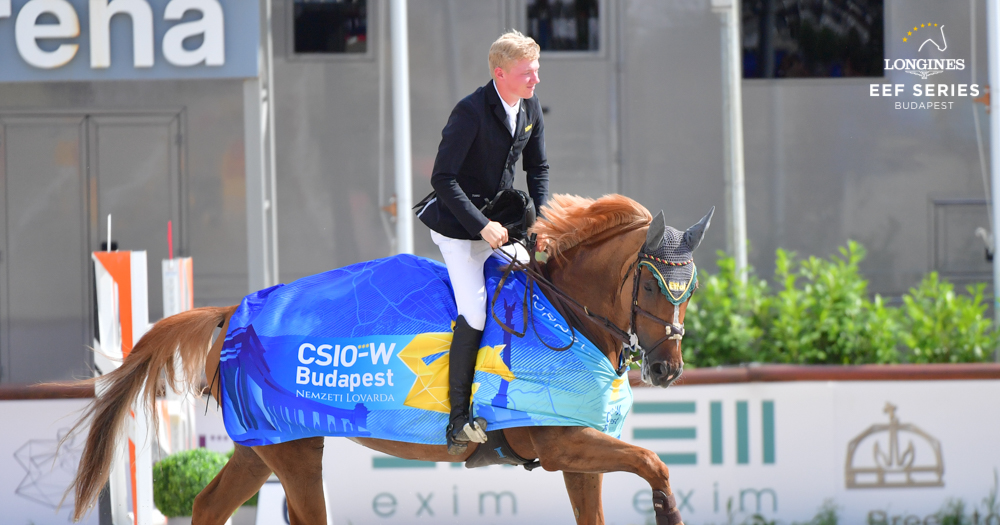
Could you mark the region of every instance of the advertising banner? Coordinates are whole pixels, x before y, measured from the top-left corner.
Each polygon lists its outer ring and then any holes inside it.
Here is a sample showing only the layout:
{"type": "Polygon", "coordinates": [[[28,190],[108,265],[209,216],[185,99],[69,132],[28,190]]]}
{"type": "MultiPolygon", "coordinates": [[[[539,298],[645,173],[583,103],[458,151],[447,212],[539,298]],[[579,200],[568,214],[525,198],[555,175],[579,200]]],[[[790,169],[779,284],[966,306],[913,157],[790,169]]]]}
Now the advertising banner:
{"type": "MultiPolygon", "coordinates": [[[[805,382],[721,384],[662,389],[634,388],[634,409],[625,422],[622,439],[656,452],[670,468],[672,486],[686,524],[741,523],[756,514],[783,523],[810,521],[825,504],[836,507],[842,523],[939,523],[934,516],[949,500],[963,500],[969,514],[977,507],[981,519],[999,520],[982,502],[996,488],[995,475],[1000,464],[1000,381],[891,381],[882,382],[805,382]]],[[[329,507],[335,523],[530,523],[575,523],[561,474],[499,466],[468,470],[459,465],[422,463],[391,458],[363,448],[347,440],[327,438],[323,473],[329,490],[329,507]]],[[[635,474],[619,473],[604,476],[603,501],[608,524],[652,524],[651,492],[648,485],[635,474]]]]}
{"type": "MultiPolygon", "coordinates": [[[[746,383],[690,386],[669,389],[635,388],[633,411],[625,420],[623,439],[657,453],[670,468],[672,486],[687,525],[749,522],[753,515],[784,524],[810,521],[824,505],[837,509],[840,523],[939,524],[936,515],[948,502],[964,502],[968,516],[977,510],[980,523],[996,523],[1000,518],[983,500],[996,491],[996,474],[1000,466],[1000,380],[746,383]]],[[[575,523],[561,474],[502,465],[470,470],[459,464],[437,464],[404,460],[380,454],[342,438],[326,438],[323,468],[329,514],[334,523],[372,524],[451,523],[521,523],[570,524],[575,523]]],[[[80,458],[72,456],[75,441],[53,465],[52,449],[61,429],[70,427],[72,414],[85,400],[0,402],[0,418],[18,422],[18,432],[0,433],[0,468],[12,475],[0,476],[0,503],[11,523],[55,523],[52,495],[64,491],[80,458]]],[[[622,525],[652,523],[650,487],[635,474],[616,473],[604,475],[603,500],[607,522],[622,525]]],[[[199,409],[198,430],[206,447],[225,452],[232,446],[225,436],[221,415],[214,406],[199,409]]],[[[279,512],[283,497],[271,493],[257,513],[279,512]]]]}
{"type": "Polygon", "coordinates": [[[258,76],[259,11],[256,4],[229,0],[115,0],[0,0],[0,47],[6,51],[0,55],[0,82],[27,82],[231,78],[250,78],[258,76]]]}

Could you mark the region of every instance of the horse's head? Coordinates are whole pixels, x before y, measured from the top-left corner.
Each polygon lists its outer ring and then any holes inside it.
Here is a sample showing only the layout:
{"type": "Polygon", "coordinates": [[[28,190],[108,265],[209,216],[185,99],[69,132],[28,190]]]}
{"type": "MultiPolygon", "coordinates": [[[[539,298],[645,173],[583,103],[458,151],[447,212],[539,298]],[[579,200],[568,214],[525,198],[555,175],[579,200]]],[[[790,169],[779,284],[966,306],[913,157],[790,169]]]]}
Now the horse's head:
{"type": "Polygon", "coordinates": [[[654,386],[667,387],[681,375],[683,368],[681,344],[684,333],[683,323],[687,304],[697,285],[697,270],[693,261],[693,253],[700,243],[714,213],[714,206],[705,217],[685,231],[680,231],[666,225],[662,210],[651,222],[636,262],[630,269],[634,273],[632,294],[630,326],[637,337],[641,359],[641,376],[643,381],[654,386]]]}
{"type": "Polygon", "coordinates": [[[590,340],[597,344],[617,368],[625,361],[624,341],[638,353],[632,358],[642,358],[642,379],[652,385],[666,387],[679,377],[683,368],[681,349],[684,316],[688,300],[697,285],[697,273],[691,256],[708,228],[714,209],[688,230],[682,231],[666,226],[662,211],[654,218],[644,206],[622,195],[607,195],[596,200],[556,194],[546,204],[543,215],[532,228],[547,256],[545,266],[551,282],[577,305],[575,309],[561,301],[554,301],[558,310],[580,320],[576,325],[590,340]]]}

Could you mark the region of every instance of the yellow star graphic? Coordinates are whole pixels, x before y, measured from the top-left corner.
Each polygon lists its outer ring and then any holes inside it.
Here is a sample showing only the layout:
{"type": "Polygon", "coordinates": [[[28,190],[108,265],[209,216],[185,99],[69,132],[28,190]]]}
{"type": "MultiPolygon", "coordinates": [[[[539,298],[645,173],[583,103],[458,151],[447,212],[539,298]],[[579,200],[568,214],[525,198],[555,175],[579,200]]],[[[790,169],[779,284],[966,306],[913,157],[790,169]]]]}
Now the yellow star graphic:
{"type": "Polygon", "coordinates": [[[503,361],[501,353],[505,346],[503,343],[492,347],[486,345],[480,349],[477,358],[475,369],[486,373],[490,373],[501,377],[509,382],[513,381],[515,377],[503,361]]]}
{"type": "Polygon", "coordinates": [[[449,352],[453,333],[424,333],[416,336],[398,355],[402,362],[417,376],[404,402],[404,406],[444,413],[450,412],[449,388],[449,352]],[[424,358],[441,354],[429,363],[424,362],[424,358]]]}
{"type": "MultiPolygon", "coordinates": [[[[450,412],[449,385],[449,352],[453,333],[424,333],[417,336],[398,354],[403,363],[417,376],[404,402],[404,406],[444,413],[450,412]],[[439,354],[428,364],[424,359],[439,354]]],[[[506,345],[501,344],[494,346],[484,346],[477,353],[476,370],[497,375],[508,381],[512,381],[516,378],[504,363],[500,354],[506,345]]],[[[480,383],[474,383],[471,389],[474,397],[480,383]]]]}
{"type": "Polygon", "coordinates": [[[612,390],[611,397],[610,401],[616,401],[621,397],[620,388],[624,383],[625,378],[620,378],[612,381],[612,390]]]}

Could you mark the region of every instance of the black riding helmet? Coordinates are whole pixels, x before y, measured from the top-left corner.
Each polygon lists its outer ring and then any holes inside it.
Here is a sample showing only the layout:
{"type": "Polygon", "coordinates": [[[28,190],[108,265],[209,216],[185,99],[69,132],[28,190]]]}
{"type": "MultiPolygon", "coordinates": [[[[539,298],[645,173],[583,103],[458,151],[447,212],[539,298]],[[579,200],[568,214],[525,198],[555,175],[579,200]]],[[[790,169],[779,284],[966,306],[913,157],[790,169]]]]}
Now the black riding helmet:
{"type": "Polygon", "coordinates": [[[490,201],[485,204],[480,210],[488,219],[499,223],[507,229],[511,240],[526,240],[528,230],[536,220],[536,214],[533,199],[525,192],[515,189],[503,189],[490,201]]]}

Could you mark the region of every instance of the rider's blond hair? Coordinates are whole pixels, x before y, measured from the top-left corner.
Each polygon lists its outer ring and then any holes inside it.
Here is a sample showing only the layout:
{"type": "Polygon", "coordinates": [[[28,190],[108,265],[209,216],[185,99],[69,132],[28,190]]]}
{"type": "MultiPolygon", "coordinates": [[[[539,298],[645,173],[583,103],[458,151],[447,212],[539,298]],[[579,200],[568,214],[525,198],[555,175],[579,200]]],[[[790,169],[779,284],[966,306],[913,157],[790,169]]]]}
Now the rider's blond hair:
{"type": "Polygon", "coordinates": [[[511,30],[498,38],[491,46],[488,59],[491,74],[495,78],[494,71],[498,67],[506,71],[513,64],[523,59],[532,60],[538,59],[540,55],[540,49],[537,43],[530,37],[524,35],[516,30],[511,30]]]}

